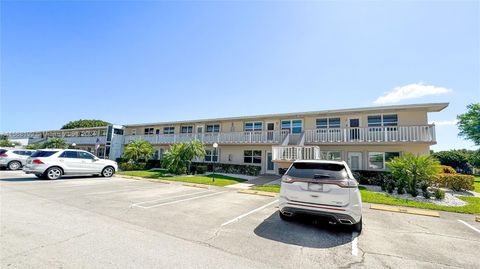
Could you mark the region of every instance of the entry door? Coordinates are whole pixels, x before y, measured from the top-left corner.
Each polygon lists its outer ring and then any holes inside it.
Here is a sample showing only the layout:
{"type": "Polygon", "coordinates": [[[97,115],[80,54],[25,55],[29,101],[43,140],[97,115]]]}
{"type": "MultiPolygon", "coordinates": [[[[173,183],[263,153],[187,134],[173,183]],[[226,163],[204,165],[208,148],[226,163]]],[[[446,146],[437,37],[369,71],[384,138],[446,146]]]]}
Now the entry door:
{"type": "Polygon", "coordinates": [[[360,119],[358,118],[350,118],[349,121],[349,125],[350,129],[349,133],[350,137],[350,140],[359,140],[360,138],[360,119]]]}
{"type": "Polygon", "coordinates": [[[273,141],[274,139],[274,124],[273,122],[269,122],[268,124],[267,122],[267,140],[269,141],[273,141]]]}
{"type": "Polygon", "coordinates": [[[197,126],[196,135],[197,140],[203,141],[203,131],[204,127],[202,126],[197,126]]]}
{"type": "Polygon", "coordinates": [[[275,172],[274,164],[272,160],[272,152],[268,151],[267,150],[266,157],[266,173],[272,174],[276,173],[275,172]]]}
{"type": "Polygon", "coordinates": [[[362,152],[348,152],[348,164],[351,170],[362,170],[362,152]]]}

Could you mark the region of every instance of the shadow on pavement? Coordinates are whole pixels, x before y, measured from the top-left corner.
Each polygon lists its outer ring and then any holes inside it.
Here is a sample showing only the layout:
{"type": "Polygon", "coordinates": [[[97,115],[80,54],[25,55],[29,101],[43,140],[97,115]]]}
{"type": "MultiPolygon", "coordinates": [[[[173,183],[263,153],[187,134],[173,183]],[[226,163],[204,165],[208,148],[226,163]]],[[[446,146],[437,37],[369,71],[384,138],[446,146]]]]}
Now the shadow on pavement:
{"type": "Polygon", "coordinates": [[[284,221],[280,219],[277,212],[276,212],[263,221],[260,225],[255,228],[254,233],[260,237],[288,244],[314,248],[330,248],[350,243],[352,240],[352,233],[350,227],[339,225],[330,225],[327,220],[320,219],[308,216],[298,216],[292,221],[284,221]]]}
{"type": "MultiPolygon", "coordinates": [[[[0,181],[13,182],[21,182],[40,181],[52,181],[50,182],[57,181],[61,181],[79,179],[86,179],[91,178],[96,176],[65,176],[55,180],[50,180],[42,178],[37,178],[36,176],[26,175],[25,176],[27,177],[20,177],[4,178],[0,178],[0,181]]],[[[1,171],[0,173],[2,173],[5,171],[1,171]]]]}

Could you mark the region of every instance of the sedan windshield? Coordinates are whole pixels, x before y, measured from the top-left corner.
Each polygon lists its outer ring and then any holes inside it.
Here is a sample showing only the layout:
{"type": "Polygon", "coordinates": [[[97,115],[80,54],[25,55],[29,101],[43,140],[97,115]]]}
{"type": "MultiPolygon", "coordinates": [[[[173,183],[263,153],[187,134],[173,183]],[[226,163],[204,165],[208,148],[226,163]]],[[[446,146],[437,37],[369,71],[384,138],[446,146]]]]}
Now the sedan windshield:
{"type": "Polygon", "coordinates": [[[344,165],[340,164],[328,163],[304,163],[298,162],[300,163],[294,163],[288,171],[287,175],[292,177],[314,179],[344,179],[348,178],[348,175],[344,165]]]}

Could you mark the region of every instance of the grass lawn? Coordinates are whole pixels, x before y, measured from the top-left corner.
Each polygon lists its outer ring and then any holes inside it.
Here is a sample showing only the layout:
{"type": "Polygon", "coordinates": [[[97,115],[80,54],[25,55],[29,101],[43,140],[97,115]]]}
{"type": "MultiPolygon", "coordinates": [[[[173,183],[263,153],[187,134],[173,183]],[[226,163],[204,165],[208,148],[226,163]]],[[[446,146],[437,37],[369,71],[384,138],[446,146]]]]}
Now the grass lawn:
{"type": "Polygon", "coordinates": [[[220,186],[224,186],[238,183],[246,181],[245,179],[236,178],[217,174],[215,176],[215,181],[213,181],[213,177],[211,174],[206,176],[202,175],[198,176],[165,176],[164,173],[157,171],[126,171],[122,172],[118,172],[117,174],[130,176],[134,176],[154,179],[174,181],[201,184],[220,186]]]}
{"type": "Polygon", "coordinates": [[[399,206],[411,207],[434,210],[454,212],[461,213],[476,214],[480,213],[480,198],[474,197],[459,197],[459,199],[466,201],[469,205],[458,207],[454,207],[442,206],[429,203],[415,201],[393,197],[385,194],[369,191],[361,186],[359,187],[361,194],[363,202],[392,205],[399,206]]]}
{"type": "Polygon", "coordinates": [[[280,191],[280,185],[263,185],[261,186],[256,186],[251,189],[254,190],[270,192],[279,193],[280,191]]]}

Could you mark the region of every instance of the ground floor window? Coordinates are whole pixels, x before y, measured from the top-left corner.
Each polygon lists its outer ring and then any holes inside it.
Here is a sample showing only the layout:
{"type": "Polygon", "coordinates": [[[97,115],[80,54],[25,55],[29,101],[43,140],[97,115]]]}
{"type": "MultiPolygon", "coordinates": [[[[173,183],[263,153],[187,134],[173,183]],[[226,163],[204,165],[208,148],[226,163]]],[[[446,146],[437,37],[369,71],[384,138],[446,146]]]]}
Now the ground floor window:
{"type": "Polygon", "coordinates": [[[368,155],[368,165],[369,169],[384,169],[386,168],[385,163],[391,160],[396,157],[400,157],[400,152],[369,152],[368,155]]]}
{"type": "Polygon", "coordinates": [[[244,153],[244,163],[261,163],[262,161],[262,151],[260,150],[245,150],[244,153]]]}
{"type": "Polygon", "coordinates": [[[206,154],[204,160],[206,162],[218,162],[218,149],[207,149],[205,150],[206,154]]]}
{"type": "Polygon", "coordinates": [[[330,160],[341,161],[342,159],[342,152],[340,151],[321,151],[321,158],[325,160],[330,160]]]}

